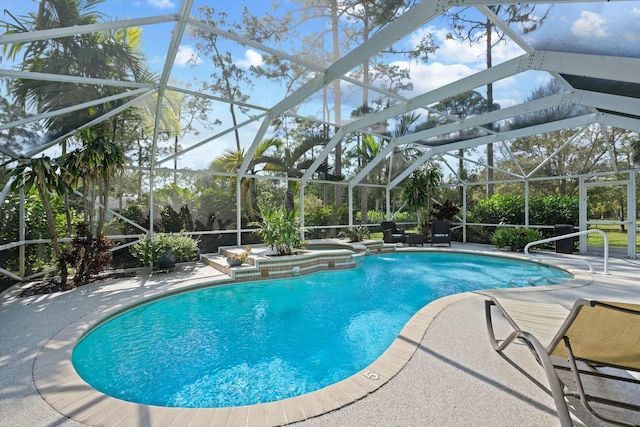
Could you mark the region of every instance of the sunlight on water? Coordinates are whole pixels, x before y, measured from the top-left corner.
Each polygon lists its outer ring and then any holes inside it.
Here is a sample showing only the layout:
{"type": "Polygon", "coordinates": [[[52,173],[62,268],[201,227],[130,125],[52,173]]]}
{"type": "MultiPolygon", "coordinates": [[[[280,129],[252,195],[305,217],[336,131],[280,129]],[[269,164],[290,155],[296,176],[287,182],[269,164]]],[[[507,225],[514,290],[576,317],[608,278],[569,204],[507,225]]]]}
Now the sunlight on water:
{"type": "Polygon", "coordinates": [[[133,402],[164,406],[191,407],[226,407],[268,402],[307,393],[347,378],[368,366],[386,350],[409,319],[426,304],[440,297],[471,290],[556,283],[571,278],[567,273],[540,265],[500,258],[450,253],[406,253],[366,257],[362,268],[332,272],[325,272],[291,279],[220,286],[180,294],[139,306],[104,323],[83,338],[73,352],[72,361],[79,374],[92,386],[109,395],[133,402]]]}

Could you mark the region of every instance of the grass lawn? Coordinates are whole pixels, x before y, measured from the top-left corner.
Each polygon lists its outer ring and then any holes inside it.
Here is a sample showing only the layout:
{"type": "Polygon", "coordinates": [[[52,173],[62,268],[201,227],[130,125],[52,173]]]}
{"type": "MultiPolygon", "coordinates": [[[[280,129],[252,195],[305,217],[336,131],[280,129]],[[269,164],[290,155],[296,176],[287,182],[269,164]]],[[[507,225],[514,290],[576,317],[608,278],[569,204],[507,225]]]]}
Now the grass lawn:
{"type": "MultiPolygon", "coordinates": [[[[609,239],[609,246],[614,247],[627,247],[627,231],[622,232],[619,225],[610,225],[606,225],[590,226],[590,230],[596,228],[606,232],[609,239]]],[[[598,233],[590,233],[587,239],[588,245],[599,246],[603,246],[604,237],[598,233]]],[[[637,233],[636,240],[636,247],[640,246],[640,233],[637,233]]]]}

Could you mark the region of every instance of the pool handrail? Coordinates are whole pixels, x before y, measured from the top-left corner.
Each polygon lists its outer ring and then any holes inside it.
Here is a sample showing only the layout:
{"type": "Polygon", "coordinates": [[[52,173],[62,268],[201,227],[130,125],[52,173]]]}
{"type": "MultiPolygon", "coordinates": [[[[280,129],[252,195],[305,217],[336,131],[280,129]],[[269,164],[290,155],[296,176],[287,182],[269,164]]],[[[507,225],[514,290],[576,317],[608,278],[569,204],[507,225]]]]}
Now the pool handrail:
{"type": "MultiPolygon", "coordinates": [[[[608,261],[609,255],[608,235],[603,230],[597,229],[590,229],[561,235],[528,243],[524,248],[524,252],[527,257],[532,260],[536,259],[529,253],[529,248],[535,245],[552,242],[568,238],[581,236],[582,235],[586,235],[590,233],[600,233],[604,238],[604,257],[603,274],[608,274],[608,261]]],[[[585,262],[589,267],[589,273],[595,273],[592,264],[585,260],[578,260],[585,262]]],[[[554,258],[552,257],[537,257],[538,259],[543,258],[554,258]]]]}

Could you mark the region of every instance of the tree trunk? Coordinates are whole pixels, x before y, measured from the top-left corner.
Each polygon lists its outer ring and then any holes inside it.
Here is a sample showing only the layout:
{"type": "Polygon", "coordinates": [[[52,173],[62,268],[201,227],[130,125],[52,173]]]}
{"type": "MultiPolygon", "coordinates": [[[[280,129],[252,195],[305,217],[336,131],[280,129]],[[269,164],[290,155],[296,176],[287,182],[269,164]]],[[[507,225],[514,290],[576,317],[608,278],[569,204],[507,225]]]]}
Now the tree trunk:
{"type": "MultiPolygon", "coordinates": [[[[338,5],[337,0],[331,0],[330,6],[331,10],[332,40],[333,59],[334,63],[340,59],[339,28],[338,5]]],[[[334,107],[336,128],[334,132],[338,133],[341,120],[341,94],[340,81],[338,78],[334,83],[334,107]]],[[[342,158],[342,145],[340,140],[335,147],[335,163],[334,168],[336,176],[341,176],[342,158]]],[[[335,198],[335,205],[339,207],[342,203],[342,185],[334,185],[335,190],[334,194],[335,198]]]]}
{"type": "Polygon", "coordinates": [[[39,189],[48,225],[52,244],[58,267],[60,271],[60,281],[62,285],[66,285],[67,281],[67,272],[66,263],[57,238],[57,232],[55,223],[55,219],[48,194],[48,190],[47,190],[43,172],[39,172],[39,189]]]}
{"type": "MultiPolygon", "coordinates": [[[[361,219],[361,223],[365,225],[368,221],[368,194],[367,187],[361,186],[360,189],[360,197],[361,219]]],[[[365,178],[364,182],[366,183],[367,181],[365,178]]]]}
{"type": "Polygon", "coordinates": [[[106,218],[106,213],[109,197],[109,188],[110,184],[109,177],[105,175],[104,180],[104,184],[100,184],[100,193],[99,191],[102,206],[99,208],[99,212],[98,223],[96,227],[96,232],[95,236],[97,237],[102,235],[106,218]]]}
{"type": "MultiPolygon", "coordinates": [[[[70,237],[73,233],[73,227],[71,215],[71,210],[69,196],[69,192],[65,190],[64,197],[65,215],[67,226],[67,233],[70,237]]],[[[64,156],[67,151],[67,142],[65,139],[62,143],[62,155],[64,156]]]]}
{"type": "MultiPolygon", "coordinates": [[[[459,159],[458,176],[459,174],[460,179],[464,179],[465,178],[464,173],[464,149],[459,149],[458,153],[459,159]]],[[[462,186],[460,186],[459,189],[460,200],[463,200],[464,192],[464,190],[462,186]]]]}

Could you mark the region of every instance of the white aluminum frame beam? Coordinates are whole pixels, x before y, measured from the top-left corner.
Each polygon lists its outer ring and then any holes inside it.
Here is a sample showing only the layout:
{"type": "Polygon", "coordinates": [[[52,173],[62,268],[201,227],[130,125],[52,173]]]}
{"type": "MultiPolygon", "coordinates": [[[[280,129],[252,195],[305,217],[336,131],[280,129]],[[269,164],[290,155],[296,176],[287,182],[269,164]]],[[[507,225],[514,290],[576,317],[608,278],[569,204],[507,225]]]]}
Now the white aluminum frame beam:
{"type": "MultiPolygon", "coordinates": [[[[270,121],[283,114],[332,82],[358,66],[363,62],[394,42],[402,38],[432,19],[451,6],[450,4],[445,6],[430,1],[426,1],[416,5],[411,9],[411,13],[405,13],[373,35],[365,42],[345,55],[327,68],[325,72],[315,77],[274,106],[270,111],[269,119],[264,122],[247,152],[243,163],[239,169],[239,175],[243,175],[248,167],[250,161],[268,128],[270,121]]],[[[320,162],[314,162],[311,172],[306,175],[303,181],[306,181],[317,168],[320,162]]]]}
{"type": "Polygon", "coordinates": [[[33,31],[20,33],[0,35],[0,45],[20,43],[27,43],[40,40],[52,39],[96,32],[107,31],[122,28],[142,26],[170,22],[178,20],[178,14],[170,14],[168,15],[162,15],[139,18],[118,20],[93,24],[33,31]]]}

